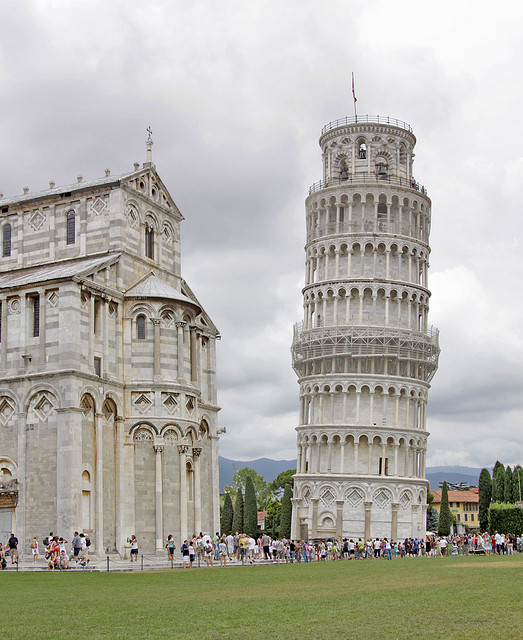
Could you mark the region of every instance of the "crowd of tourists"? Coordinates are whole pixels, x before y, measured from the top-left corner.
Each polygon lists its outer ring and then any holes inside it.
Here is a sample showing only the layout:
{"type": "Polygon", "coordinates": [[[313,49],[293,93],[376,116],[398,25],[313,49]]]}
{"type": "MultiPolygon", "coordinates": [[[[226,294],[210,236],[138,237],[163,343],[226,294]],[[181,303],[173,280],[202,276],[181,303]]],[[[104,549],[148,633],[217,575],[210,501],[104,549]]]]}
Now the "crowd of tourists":
{"type": "MultiPolygon", "coordinates": [[[[256,537],[243,533],[216,534],[212,537],[206,533],[194,534],[191,539],[185,539],[181,545],[177,561],[181,561],[183,568],[192,568],[196,562],[198,567],[205,563],[206,567],[220,566],[224,567],[231,563],[253,564],[262,561],[277,564],[338,560],[411,558],[416,557],[436,557],[479,554],[484,555],[523,553],[522,536],[504,535],[496,531],[494,535],[474,533],[460,535],[440,536],[429,534],[424,538],[406,538],[397,542],[385,537],[364,540],[360,538],[341,538],[318,541],[293,540],[282,538],[271,538],[265,531],[256,537]]],[[[64,569],[87,566],[90,540],[86,534],[75,531],[70,544],[67,540],[51,533],[41,543],[35,535],[30,544],[32,561],[35,565],[42,554],[49,570],[64,569]]],[[[16,565],[19,560],[19,540],[12,532],[10,538],[5,545],[0,542],[0,566],[3,571],[9,563],[16,565]]],[[[127,539],[130,549],[130,562],[138,561],[139,547],[137,537],[133,535],[127,539]]],[[[169,560],[174,562],[176,547],[174,538],[171,533],[167,538],[165,546],[169,560]]]]}
{"type": "MultiPolygon", "coordinates": [[[[394,541],[387,538],[361,539],[341,538],[315,542],[274,538],[265,533],[256,537],[239,532],[220,535],[218,532],[212,537],[202,533],[184,541],[181,547],[182,564],[184,568],[191,568],[196,560],[199,567],[204,560],[207,567],[212,567],[216,562],[221,566],[236,562],[253,564],[262,560],[278,564],[299,562],[324,561],[343,559],[387,559],[411,557],[441,557],[450,555],[493,554],[512,554],[516,552],[523,552],[522,536],[504,535],[497,532],[493,535],[486,534],[475,534],[443,536],[428,535],[424,538],[409,538],[399,541],[394,541]]],[[[169,559],[174,557],[173,541],[169,548],[169,539],[167,544],[169,559]]]]}
{"type": "MultiPolygon", "coordinates": [[[[42,555],[46,562],[49,570],[58,570],[67,569],[71,566],[84,567],[89,563],[88,553],[90,545],[90,539],[86,534],[75,531],[70,546],[70,553],[68,553],[68,541],[61,536],[56,535],[52,532],[44,538],[41,545],[37,535],[32,538],[30,545],[32,563],[37,564],[38,558],[42,555]]],[[[9,558],[11,565],[17,565],[19,561],[19,539],[12,533],[5,546],[0,541],[0,564],[1,570],[6,569],[9,558]]]]}

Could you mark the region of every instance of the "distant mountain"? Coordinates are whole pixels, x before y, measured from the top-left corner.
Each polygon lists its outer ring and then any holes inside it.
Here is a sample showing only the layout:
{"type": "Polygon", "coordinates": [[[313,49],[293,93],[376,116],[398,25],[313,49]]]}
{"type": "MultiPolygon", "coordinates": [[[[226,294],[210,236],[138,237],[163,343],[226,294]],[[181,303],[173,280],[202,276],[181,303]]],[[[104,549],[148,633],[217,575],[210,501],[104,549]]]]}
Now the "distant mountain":
{"type": "MultiPolygon", "coordinates": [[[[296,469],[296,459],[292,460],[276,460],[265,458],[261,458],[249,461],[235,461],[219,456],[220,484],[220,492],[223,493],[225,485],[230,485],[232,482],[232,477],[236,469],[240,469],[244,467],[250,467],[263,476],[266,481],[270,482],[275,479],[280,472],[290,469],[296,469]]],[[[464,482],[472,486],[477,486],[481,468],[477,468],[464,466],[437,466],[426,468],[426,476],[432,489],[439,489],[439,484],[445,481],[457,484],[464,482]]]]}
{"type": "Polygon", "coordinates": [[[426,476],[432,489],[439,489],[441,484],[445,481],[448,483],[458,484],[463,481],[471,486],[478,486],[479,476],[481,472],[481,468],[477,468],[462,466],[437,466],[435,467],[427,467],[426,472],[426,476]]]}
{"type": "Polygon", "coordinates": [[[225,485],[231,485],[233,475],[236,469],[240,469],[245,467],[249,467],[253,469],[264,478],[266,482],[270,482],[276,478],[278,474],[289,469],[295,469],[297,463],[296,459],[292,460],[276,460],[265,458],[261,458],[249,461],[235,461],[219,456],[220,489],[220,493],[223,493],[225,485]]]}

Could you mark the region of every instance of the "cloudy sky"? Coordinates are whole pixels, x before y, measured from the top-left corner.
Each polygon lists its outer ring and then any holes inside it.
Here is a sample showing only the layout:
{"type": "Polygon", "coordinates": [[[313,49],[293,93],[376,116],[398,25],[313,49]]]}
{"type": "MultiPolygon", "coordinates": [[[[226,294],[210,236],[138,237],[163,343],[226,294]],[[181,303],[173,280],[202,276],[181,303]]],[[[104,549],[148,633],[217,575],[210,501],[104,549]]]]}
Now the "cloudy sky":
{"type": "Polygon", "coordinates": [[[133,162],[145,160],[145,128],[150,125],[154,133],[154,162],[186,219],[182,227],[183,274],[223,334],[218,347],[220,419],[228,434],[221,441],[221,455],[237,459],[295,457],[298,388],[290,357],[293,323],[302,319],[301,290],[304,280],[304,202],[309,185],[322,177],[318,136],[325,123],[351,114],[350,73],[355,72],[359,113],[387,115],[410,122],[417,137],[415,175],[432,197],[431,322],[441,330],[441,359],[429,399],[429,464],[491,465],[498,458],[510,465],[523,460],[523,296],[521,292],[523,213],[517,196],[523,185],[523,89],[521,76],[523,4],[515,1],[444,0],[434,3],[405,0],[257,0],[250,2],[234,0],[1,0],[0,5],[0,191],[6,196],[46,188],[51,178],[57,185],[74,182],[79,172],[86,180],[132,169],[133,162]]]}

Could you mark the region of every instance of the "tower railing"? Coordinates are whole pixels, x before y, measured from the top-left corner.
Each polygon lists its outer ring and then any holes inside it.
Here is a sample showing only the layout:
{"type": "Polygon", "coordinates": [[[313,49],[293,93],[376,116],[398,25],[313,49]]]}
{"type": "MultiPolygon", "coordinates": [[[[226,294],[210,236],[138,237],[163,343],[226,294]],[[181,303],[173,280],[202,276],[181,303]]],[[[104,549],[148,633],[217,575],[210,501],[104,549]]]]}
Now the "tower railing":
{"type": "Polygon", "coordinates": [[[358,116],[350,116],[332,121],[323,127],[321,134],[322,135],[329,131],[345,125],[365,123],[382,124],[386,124],[404,129],[411,133],[413,133],[412,127],[408,123],[388,116],[372,115],[362,115],[358,116]]]}
{"type": "Polygon", "coordinates": [[[307,361],[327,357],[349,355],[356,358],[370,356],[395,356],[400,359],[415,361],[429,365],[432,375],[428,375],[430,380],[437,369],[440,350],[439,345],[439,330],[432,326],[424,331],[389,326],[351,325],[305,329],[302,322],[295,324],[292,348],[293,365],[295,369],[307,361]]]}
{"type": "Polygon", "coordinates": [[[334,186],[339,186],[346,183],[351,184],[370,184],[375,185],[384,184],[394,184],[409,188],[419,192],[424,195],[428,195],[427,189],[413,178],[409,179],[397,176],[385,174],[380,174],[373,172],[360,172],[355,174],[350,174],[346,177],[342,178],[330,178],[327,180],[319,180],[309,187],[309,195],[326,188],[334,186]]]}

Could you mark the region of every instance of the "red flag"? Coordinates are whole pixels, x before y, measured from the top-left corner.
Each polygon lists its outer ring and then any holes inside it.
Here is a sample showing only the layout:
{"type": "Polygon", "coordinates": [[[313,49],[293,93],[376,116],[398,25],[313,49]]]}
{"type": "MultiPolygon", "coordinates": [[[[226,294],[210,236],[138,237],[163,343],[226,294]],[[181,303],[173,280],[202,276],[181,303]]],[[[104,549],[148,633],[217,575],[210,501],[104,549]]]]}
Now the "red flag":
{"type": "Polygon", "coordinates": [[[357,102],[357,99],[355,95],[354,75],[354,73],[353,72],[352,75],[352,95],[353,93],[354,102],[357,102]]]}

